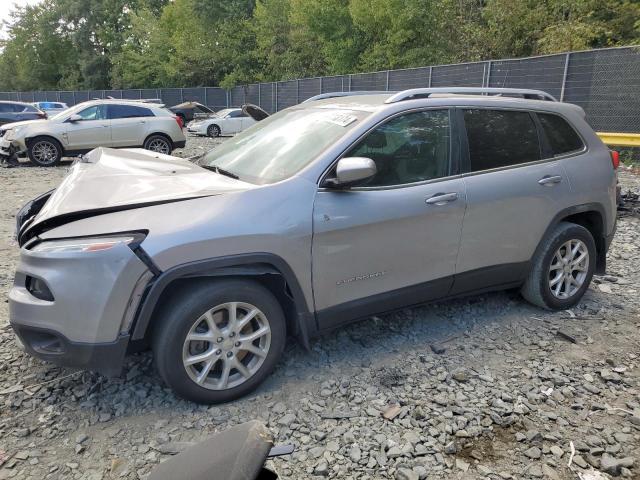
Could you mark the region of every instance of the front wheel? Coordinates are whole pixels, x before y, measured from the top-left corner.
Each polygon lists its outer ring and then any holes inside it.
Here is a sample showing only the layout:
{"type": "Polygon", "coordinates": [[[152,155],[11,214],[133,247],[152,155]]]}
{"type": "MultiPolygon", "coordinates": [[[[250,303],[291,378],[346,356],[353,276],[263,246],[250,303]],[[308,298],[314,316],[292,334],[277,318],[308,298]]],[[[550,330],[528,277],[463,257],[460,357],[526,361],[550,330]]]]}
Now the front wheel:
{"type": "Polygon", "coordinates": [[[39,166],[48,167],[57,165],[61,160],[63,151],[62,147],[58,141],[52,138],[46,137],[36,137],[28,144],[28,156],[31,162],[39,166]]]}
{"type": "Polygon", "coordinates": [[[170,155],[172,151],[172,144],[170,140],[164,136],[155,134],[157,135],[152,135],[145,140],[143,147],[148,150],[159,153],[163,154],[170,155]]]}
{"type": "Polygon", "coordinates": [[[590,284],[596,266],[596,250],[594,238],[587,229],[579,225],[565,222],[561,222],[543,241],[534,259],[531,271],[521,291],[524,298],[535,305],[552,310],[562,310],[570,308],[579,302],[590,284]]]}
{"type": "Polygon", "coordinates": [[[210,125],[207,129],[207,135],[210,137],[218,137],[221,135],[221,131],[219,126],[217,125],[210,125]]]}
{"type": "Polygon", "coordinates": [[[223,280],[192,285],[175,293],[169,304],[163,309],[159,324],[153,339],[154,360],[160,374],[165,381],[179,396],[198,403],[211,404],[231,401],[252,391],[270,374],[284,349],[286,337],[286,325],[284,315],[278,302],[268,290],[256,282],[241,280],[223,280]]]}

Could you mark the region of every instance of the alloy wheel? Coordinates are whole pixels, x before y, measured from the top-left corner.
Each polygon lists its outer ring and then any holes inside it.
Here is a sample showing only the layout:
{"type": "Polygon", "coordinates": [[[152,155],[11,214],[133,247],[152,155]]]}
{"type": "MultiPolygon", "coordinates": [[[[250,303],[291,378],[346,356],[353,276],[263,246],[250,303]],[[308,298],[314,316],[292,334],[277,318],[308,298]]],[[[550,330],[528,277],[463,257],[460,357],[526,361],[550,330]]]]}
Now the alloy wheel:
{"type": "Polygon", "coordinates": [[[58,155],[58,151],[56,147],[53,143],[46,141],[38,141],[32,148],[32,154],[33,158],[38,164],[43,165],[49,165],[55,163],[57,159],[58,155]]]}
{"type": "Polygon", "coordinates": [[[555,253],[552,259],[549,271],[548,281],[551,292],[556,298],[562,299],[566,299],[570,298],[578,292],[583,285],[585,281],[589,267],[589,252],[585,243],[580,240],[572,239],[562,244],[555,253]]]}
{"type": "Polygon", "coordinates": [[[170,154],[170,147],[167,141],[160,138],[153,138],[148,144],[147,149],[154,152],[165,154],[170,154]]]}
{"type": "Polygon", "coordinates": [[[263,312],[253,305],[241,302],[229,302],[214,307],[196,319],[186,336],[183,346],[183,365],[189,377],[200,386],[212,390],[224,390],[236,387],[245,382],[259,371],[268,355],[271,342],[271,330],[269,322],[263,312]]]}

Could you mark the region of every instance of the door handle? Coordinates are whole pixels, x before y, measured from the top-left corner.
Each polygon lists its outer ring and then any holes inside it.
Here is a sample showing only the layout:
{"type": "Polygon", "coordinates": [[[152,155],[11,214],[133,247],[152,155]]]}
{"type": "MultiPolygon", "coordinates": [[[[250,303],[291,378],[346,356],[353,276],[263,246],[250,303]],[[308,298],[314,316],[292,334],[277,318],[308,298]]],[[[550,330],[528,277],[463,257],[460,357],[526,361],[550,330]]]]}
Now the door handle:
{"type": "Polygon", "coordinates": [[[431,205],[435,205],[439,206],[457,200],[458,196],[458,193],[455,192],[451,193],[439,193],[434,195],[430,197],[425,200],[426,204],[431,205]]]}
{"type": "Polygon", "coordinates": [[[140,121],[139,122],[139,123],[144,124],[147,122],[143,120],[142,120],[140,121]]]}
{"type": "Polygon", "coordinates": [[[548,186],[552,186],[556,184],[561,183],[562,179],[562,177],[558,175],[556,176],[552,176],[546,175],[537,182],[541,185],[548,186]]]}

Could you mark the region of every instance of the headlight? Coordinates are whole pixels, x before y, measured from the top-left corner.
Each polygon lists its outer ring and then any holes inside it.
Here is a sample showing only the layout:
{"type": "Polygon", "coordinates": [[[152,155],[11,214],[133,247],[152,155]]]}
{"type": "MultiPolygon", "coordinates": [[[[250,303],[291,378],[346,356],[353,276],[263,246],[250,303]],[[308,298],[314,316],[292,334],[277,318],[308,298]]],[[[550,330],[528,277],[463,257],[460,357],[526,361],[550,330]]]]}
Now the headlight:
{"type": "Polygon", "coordinates": [[[15,139],[15,133],[16,135],[15,129],[8,129],[5,131],[4,138],[8,141],[10,141],[15,139]]]}
{"type": "Polygon", "coordinates": [[[43,241],[32,248],[31,251],[41,253],[58,253],[62,252],[66,253],[79,252],[91,252],[108,250],[121,244],[128,245],[142,240],[143,236],[139,234],[131,234],[131,235],[107,237],[79,238],[71,239],[43,241]]]}

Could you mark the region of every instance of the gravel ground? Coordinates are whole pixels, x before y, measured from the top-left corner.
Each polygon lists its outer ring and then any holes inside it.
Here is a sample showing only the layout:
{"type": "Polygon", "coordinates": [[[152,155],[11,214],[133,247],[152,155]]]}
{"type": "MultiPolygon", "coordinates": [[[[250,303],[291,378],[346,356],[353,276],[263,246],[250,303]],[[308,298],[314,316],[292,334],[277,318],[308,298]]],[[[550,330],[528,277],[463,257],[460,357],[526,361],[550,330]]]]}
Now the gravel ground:
{"type": "MultiPolygon", "coordinates": [[[[552,313],[527,305],[513,292],[495,293],[426,306],[360,322],[314,341],[310,353],[291,343],[274,375],[253,395],[227,405],[206,407],[179,400],[159,381],[147,353],[131,357],[122,376],[115,379],[57,368],[22,354],[12,338],[6,302],[0,303],[0,479],[144,479],[156,463],[217,431],[251,419],[262,419],[279,442],[295,442],[298,451],[271,464],[283,478],[400,479],[532,478],[601,480],[609,475],[640,479],[640,307],[638,300],[640,273],[640,219],[630,215],[621,218],[609,257],[609,276],[597,277],[581,303],[571,311],[552,313]]],[[[19,253],[11,240],[15,212],[25,201],[55,186],[66,172],[65,166],[51,169],[31,168],[0,169],[0,292],[8,293],[19,253]]],[[[195,155],[217,141],[191,138],[181,156],[195,155]]],[[[619,178],[625,190],[640,191],[640,177],[622,171],[619,178]]]]}

